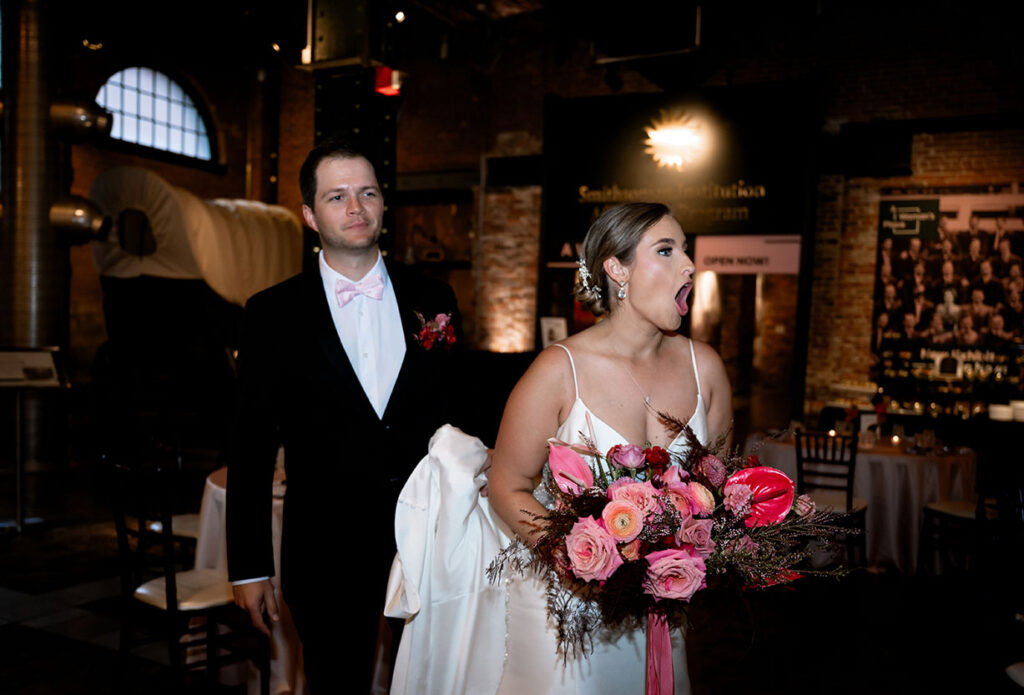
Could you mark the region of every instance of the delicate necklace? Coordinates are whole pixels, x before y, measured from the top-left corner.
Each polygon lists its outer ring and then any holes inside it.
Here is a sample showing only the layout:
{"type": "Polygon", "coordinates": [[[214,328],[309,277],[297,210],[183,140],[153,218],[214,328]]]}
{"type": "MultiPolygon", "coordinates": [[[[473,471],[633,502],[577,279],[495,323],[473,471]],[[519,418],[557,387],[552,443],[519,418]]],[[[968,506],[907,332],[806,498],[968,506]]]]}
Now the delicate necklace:
{"type": "Polygon", "coordinates": [[[651,395],[644,392],[644,390],[637,381],[628,367],[624,365],[625,370],[642,395],[646,407],[651,407],[651,395]]]}

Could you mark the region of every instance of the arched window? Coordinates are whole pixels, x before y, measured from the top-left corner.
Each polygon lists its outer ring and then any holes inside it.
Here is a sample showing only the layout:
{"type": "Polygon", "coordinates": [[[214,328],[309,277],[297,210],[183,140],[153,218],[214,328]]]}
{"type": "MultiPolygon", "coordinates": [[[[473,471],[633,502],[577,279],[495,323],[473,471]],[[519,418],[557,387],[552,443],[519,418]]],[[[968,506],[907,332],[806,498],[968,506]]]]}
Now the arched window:
{"type": "Polygon", "coordinates": [[[211,147],[206,123],[193,101],[180,85],[161,72],[143,67],[129,67],[112,75],[97,94],[96,102],[113,114],[112,138],[207,161],[211,161],[211,147]]]}

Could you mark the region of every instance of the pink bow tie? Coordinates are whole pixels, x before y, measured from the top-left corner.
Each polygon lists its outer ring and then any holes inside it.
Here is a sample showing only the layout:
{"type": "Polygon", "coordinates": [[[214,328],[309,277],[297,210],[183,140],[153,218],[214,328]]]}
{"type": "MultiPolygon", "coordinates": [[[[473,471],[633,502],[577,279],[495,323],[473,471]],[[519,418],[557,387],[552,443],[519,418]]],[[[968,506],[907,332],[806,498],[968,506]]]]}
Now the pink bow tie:
{"type": "Polygon", "coordinates": [[[378,300],[382,299],[384,287],[381,274],[378,273],[357,283],[352,283],[348,281],[340,279],[336,282],[335,291],[337,301],[340,307],[344,307],[348,303],[356,296],[361,294],[373,299],[378,300]]]}

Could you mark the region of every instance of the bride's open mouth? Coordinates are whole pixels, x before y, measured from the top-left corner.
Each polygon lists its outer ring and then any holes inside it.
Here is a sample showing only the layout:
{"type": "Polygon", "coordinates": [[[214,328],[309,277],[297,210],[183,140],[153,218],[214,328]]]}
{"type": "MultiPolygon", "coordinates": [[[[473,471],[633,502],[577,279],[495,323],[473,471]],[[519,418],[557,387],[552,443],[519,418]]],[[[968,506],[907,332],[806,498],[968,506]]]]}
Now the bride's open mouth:
{"type": "Polygon", "coordinates": [[[681,316],[688,314],[688,303],[687,305],[688,296],[692,287],[692,282],[688,282],[681,287],[675,296],[675,301],[678,313],[681,316]]]}

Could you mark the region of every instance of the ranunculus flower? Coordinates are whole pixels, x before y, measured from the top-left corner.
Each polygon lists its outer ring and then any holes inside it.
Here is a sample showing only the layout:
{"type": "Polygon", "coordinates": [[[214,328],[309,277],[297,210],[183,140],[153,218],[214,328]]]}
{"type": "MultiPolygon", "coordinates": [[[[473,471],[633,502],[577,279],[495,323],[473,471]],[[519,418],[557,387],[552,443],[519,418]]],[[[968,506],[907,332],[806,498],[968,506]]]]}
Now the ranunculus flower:
{"type": "Polygon", "coordinates": [[[708,454],[701,459],[697,464],[695,472],[706,480],[712,487],[717,488],[721,486],[725,479],[726,473],[724,464],[714,455],[708,454]]]}
{"type": "Polygon", "coordinates": [[[640,541],[637,539],[620,547],[620,552],[625,559],[629,561],[635,561],[639,559],[639,555],[640,541]]]}
{"type": "Polygon", "coordinates": [[[436,315],[434,322],[436,322],[439,330],[444,329],[447,325],[450,319],[450,314],[444,313],[440,313],[436,315]]]}
{"type": "Polygon", "coordinates": [[[744,517],[749,511],[750,502],[752,498],[753,494],[749,486],[739,483],[731,483],[726,485],[723,491],[723,503],[725,508],[737,516],[744,517]]]}
{"type": "Polygon", "coordinates": [[[641,511],[645,515],[651,512],[655,512],[659,510],[657,491],[650,482],[644,482],[640,483],[634,482],[635,483],[625,485],[618,487],[613,491],[609,489],[610,496],[612,500],[624,499],[633,502],[641,511]]]}
{"type": "Polygon", "coordinates": [[[644,451],[640,446],[629,444],[624,445],[615,445],[609,451],[607,457],[612,464],[619,467],[630,469],[635,469],[643,467],[645,463],[645,456],[644,451]]]}
{"type": "Polygon", "coordinates": [[[658,599],[675,599],[687,601],[699,590],[706,587],[706,565],[696,550],[691,548],[681,548],[658,551],[648,554],[645,559],[650,563],[644,585],[644,591],[658,599]]]}
{"type": "Polygon", "coordinates": [[[677,540],[681,543],[692,544],[702,558],[706,558],[714,551],[716,544],[712,537],[713,520],[692,518],[684,520],[676,536],[677,540]]]}
{"type": "Polygon", "coordinates": [[[687,480],[689,477],[689,473],[679,465],[671,465],[662,473],[661,478],[663,483],[667,484],[681,482],[687,480]]]}
{"type": "Polygon", "coordinates": [[[742,470],[729,477],[726,485],[741,484],[748,485],[753,494],[750,513],[743,521],[749,527],[780,522],[789,512],[793,505],[794,494],[794,483],[782,472],[774,468],[762,466],[742,470]]]}
{"type": "Polygon", "coordinates": [[[567,447],[551,445],[548,461],[552,477],[558,486],[563,492],[578,495],[586,488],[592,487],[594,482],[592,471],[581,456],[567,447]]]}
{"type": "Polygon", "coordinates": [[[602,518],[608,532],[619,542],[629,542],[635,539],[643,528],[643,514],[636,504],[626,499],[617,499],[609,502],[605,507],[602,513],[602,518]]]}
{"type": "Polygon", "coordinates": [[[663,496],[677,509],[683,519],[691,518],[692,512],[691,496],[688,484],[684,482],[671,482],[662,489],[663,496]]]}
{"type": "Polygon", "coordinates": [[[816,510],[816,504],[808,495],[804,494],[796,498],[793,506],[793,510],[800,518],[805,517],[812,513],[816,510]]]}
{"type": "Polygon", "coordinates": [[[580,518],[566,537],[566,546],[571,568],[577,577],[586,581],[605,581],[624,561],[618,552],[615,540],[601,524],[592,517],[580,518]]]}
{"type": "Polygon", "coordinates": [[[694,515],[710,515],[713,511],[715,507],[715,502],[713,494],[703,485],[692,480],[688,485],[690,496],[691,510],[694,515]]]}
{"type": "Polygon", "coordinates": [[[667,466],[670,462],[670,454],[662,447],[653,446],[646,449],[645,452],[646,461],[652,466],[657,467],[667,466]]]}

